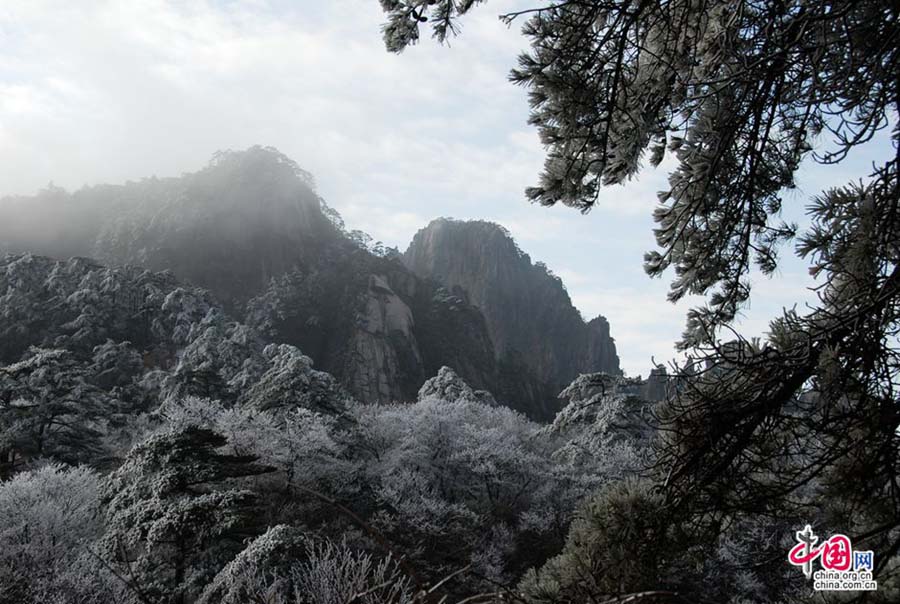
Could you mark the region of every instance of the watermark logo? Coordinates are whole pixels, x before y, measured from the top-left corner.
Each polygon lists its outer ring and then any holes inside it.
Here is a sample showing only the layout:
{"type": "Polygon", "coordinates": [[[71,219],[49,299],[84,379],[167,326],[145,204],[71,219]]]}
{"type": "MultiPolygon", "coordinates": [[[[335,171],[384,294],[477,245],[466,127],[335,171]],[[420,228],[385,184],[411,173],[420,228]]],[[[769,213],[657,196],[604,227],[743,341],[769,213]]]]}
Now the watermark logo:
{"type": "Polygon", "coordinates": [[[877,589],[877,583],[873,578],[874,556],[872,551],[854,551],[850,538],[842,534],[835,534],[820,544],[810,525],[806,525],[804,529],[796,532],[797,544],[788,552],[788,560],[792,565],[800,567],[807,579],[813,579],[813,586],[816,591],[873,591],[877,589]],[[814,570],[814,562],[819,562],[820,570],[814,570]]]}

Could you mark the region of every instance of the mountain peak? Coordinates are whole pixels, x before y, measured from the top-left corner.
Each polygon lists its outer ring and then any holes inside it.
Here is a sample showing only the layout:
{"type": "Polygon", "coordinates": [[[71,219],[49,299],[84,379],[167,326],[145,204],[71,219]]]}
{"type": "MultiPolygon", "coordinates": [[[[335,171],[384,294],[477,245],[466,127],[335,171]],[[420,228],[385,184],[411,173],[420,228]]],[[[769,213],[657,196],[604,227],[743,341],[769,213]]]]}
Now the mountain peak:
{"type": "Polygon", "coordinates": [[[613,340],[609,334],[609,323],[601,316],[586,324],[572,302],[561,280],[540,262],[534,263],[503,226],[487,221],[469,221],[441,218],[435,220],[416,234],[404,255],[405,264],[419,276],[435,280],[449,289],[459,288],[465,292],[471,303],[483,312],[500,364],[521,363],[534,371],[554,397],[558,391],[580,373],[603,371],[614,374],[621,374],[613,340]]]}

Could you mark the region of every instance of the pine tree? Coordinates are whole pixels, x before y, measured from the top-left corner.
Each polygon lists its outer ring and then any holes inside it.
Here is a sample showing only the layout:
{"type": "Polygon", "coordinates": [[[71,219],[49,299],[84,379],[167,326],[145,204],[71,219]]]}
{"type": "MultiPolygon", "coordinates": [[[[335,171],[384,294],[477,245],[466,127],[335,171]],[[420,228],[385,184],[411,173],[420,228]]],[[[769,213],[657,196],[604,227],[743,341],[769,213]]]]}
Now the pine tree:
{"type": "Polygon", "coordinates": [[[189,426],[153,435],[134,447],[121,467],[108,477],[102,488],[102,500],[106,513],[106,531],[102,540],[104,556],[141,602],[175,604],[194,601],[206,583],[225,562],[239,550],[243,539],[257,534],[253,513],[257,502],[254,493],[238,484],[238,479],[267,472],[268,468],[255,464],[252,457],[223,454],[216,450],[226,445],[226,438],[209,430],[189,426]]]}
{"type": "Polygon", "coordinates": [[[47,457],[73,464],[98,461],[103,456],[102,435],[102,422],[115,408],[115,399],[89,382],[87,372],[70,351],[31,348],[23,361],[0,368],[0,478],[10,475],[23,464],[33,459],[47,457]]]}

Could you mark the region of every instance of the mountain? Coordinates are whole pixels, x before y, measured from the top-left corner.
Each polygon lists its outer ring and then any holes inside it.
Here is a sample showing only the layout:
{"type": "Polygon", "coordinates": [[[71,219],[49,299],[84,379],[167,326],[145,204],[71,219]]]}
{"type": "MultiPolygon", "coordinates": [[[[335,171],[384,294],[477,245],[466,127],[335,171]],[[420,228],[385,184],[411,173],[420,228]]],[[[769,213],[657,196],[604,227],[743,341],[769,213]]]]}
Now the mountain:
{"type": "MultiPolygon", "coordinates": [[[[442,272],[426,271],[396,251],[370,246],[362,234],[347,232],[339,216],[315,192],[312,177],[286,156],[271,148],[255,147],[244,151],[217,153],[206,168],[180,176],[85,188],[72,194],[53,187],[34,196],[0,199],[0,251],[38,254],[54,258],[89,257],[108,267],[128,265],[170,274],[181,283],[205,289],[217,306],[269,342],[293,345],[314,360],[315,368],[330,373],[356,398],[369,402],[413,401],[421,385],[444,366],[452,367],[473,389],[490,391],[501,402],[537,419],[550,420],[558,408],[557,396],[568,374],[618,368],[605,319],[584,326],[558,281],[518,252],[476,262],[479,249],[488,255],[515,244],[493,225],[483,233],[490,238],[481,248],[470,245],[468,277],[448,280],[442,272]],[[479,280],[495,280],[499,274],[509,275],[510,297],[527,296],[515,304],[515,320],[503,324],[492,291],[478,286],[479,280]],[[509,326],[548,323],[544,330],[527,327],[528,338],[517,338],[509,326]],[[544,336],[554,339],[534,352],[528,348],[544,336]],[[560,304],[564,313],[556,317],[553,304],[560,304]]],[[[429,252],[437,259],[453,256],[455,241],[448,239],[429,252]]]]}
{"type": "Polygon", "coordinates": [[[602,315],[586,323],[572,303],[562,281],[541,263],[532,263],[531,258],[518,247],[508,232],[497,224],[481,221],[460,221],[443,218],[434,221],[417,233],[403,257],[405,264],[420,277],[435,280],[451,290],[465,292],[467,300],[483,313],[499,364],[519,363],[530,369],[554,396],[580,374],[598,372],[621,375],[615,343],[611,337],[609,323],[602,315]]]}

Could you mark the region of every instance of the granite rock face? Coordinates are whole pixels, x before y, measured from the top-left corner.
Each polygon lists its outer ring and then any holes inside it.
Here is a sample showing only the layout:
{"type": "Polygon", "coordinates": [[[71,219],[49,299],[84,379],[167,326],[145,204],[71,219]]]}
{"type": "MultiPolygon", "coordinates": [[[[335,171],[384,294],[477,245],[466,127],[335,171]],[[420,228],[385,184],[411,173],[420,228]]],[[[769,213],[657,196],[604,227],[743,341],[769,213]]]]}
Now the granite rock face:
{"type": "Polygon", "coordinates": [[[600,316],[586,323],[572,303],[561,281],[541,263],[533,263],[528,255],[521,251],[505,229],[490,222],[437,219],[417,233],[404,255],[405,264],[420,277],[431,279],[464,293],[468,301],[483,313],[499,363],[517,362],[532,370],[553,396],[580,374],[598,372],[620,375],[619,361],[607,319],[600,316]]]}
{"type": "Polygon", "coordinates": [[[415,323],[411,309],[391,288],[384,275],[370,275],[362,309],[356,315],[357,328],[352,334],[343,373],[349,389],[354,392],[366,393],[367,400],[390,401],[404,399],[407,394],[402,386],[404,381],[403,371],[414,372],[417,378],[422,376],[422,360],[415,334],[415,323]]]}

